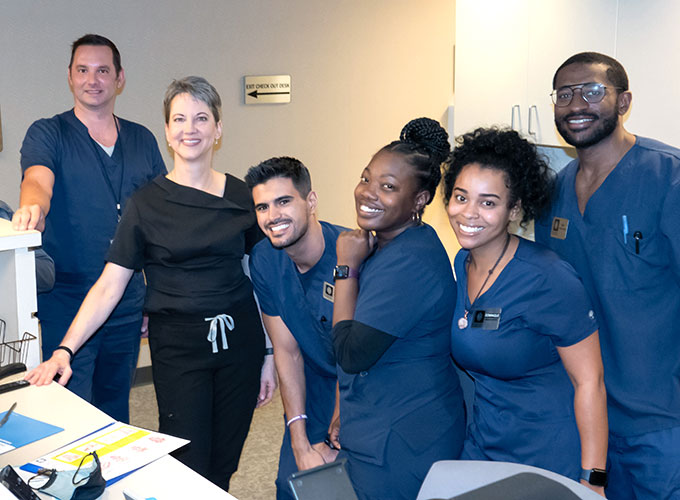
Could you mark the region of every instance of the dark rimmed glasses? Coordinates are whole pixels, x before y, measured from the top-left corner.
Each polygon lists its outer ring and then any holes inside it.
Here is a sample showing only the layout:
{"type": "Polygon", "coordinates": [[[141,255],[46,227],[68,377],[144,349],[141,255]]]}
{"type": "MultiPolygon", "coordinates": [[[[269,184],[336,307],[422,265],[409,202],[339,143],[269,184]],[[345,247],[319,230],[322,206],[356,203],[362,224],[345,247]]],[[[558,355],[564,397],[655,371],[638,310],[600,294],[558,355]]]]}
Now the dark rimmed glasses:
{"type": "Polygon", "coordinates": [[[600,83],[594,83],[577,84],[575,85],[565,86],[553,91],[550,95],[555,106],[560,107],[566,107],[571,103],[576,90],[579,90],[583,99],[588,103],[600,103],[605,97],[607,88],[619,90],[619,87],[608,87],[600,83]]]}

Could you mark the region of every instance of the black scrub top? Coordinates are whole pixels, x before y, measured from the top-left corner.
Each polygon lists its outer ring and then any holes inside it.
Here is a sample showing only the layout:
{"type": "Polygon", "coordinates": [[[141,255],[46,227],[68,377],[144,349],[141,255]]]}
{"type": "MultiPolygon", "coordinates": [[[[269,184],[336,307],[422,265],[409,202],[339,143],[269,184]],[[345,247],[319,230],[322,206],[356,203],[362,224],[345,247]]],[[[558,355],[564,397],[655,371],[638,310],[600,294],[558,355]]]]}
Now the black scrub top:
{"type": "Polygon", "coordinates": [[[244,182],[226,173],[227,179],[223,197],[218,197],[197,189],[177,184],[163,176],[158,177],[130,198],[107,256],[108,261],[133,270],[144,269],[147,281],[145,312],[152,314],[178,314],[189,315],[220,314],[232,306],[252,297],[252,284],[244,272],[241,260],[263,236],[258,227],[250,193],[244,182]]]}

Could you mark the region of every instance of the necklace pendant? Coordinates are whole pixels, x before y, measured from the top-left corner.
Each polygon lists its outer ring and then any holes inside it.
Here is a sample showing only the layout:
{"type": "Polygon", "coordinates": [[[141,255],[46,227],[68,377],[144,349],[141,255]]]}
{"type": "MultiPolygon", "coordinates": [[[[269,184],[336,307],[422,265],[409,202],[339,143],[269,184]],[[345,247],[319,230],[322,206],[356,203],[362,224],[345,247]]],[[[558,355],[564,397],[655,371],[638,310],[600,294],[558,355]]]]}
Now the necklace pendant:
{"type": "Polygon", "coordinates": [[[461,317],[458,321],[457,323],[460,330],[467,328],[468,324],[468,319],[467,321],[466,317],[461,317]]]}

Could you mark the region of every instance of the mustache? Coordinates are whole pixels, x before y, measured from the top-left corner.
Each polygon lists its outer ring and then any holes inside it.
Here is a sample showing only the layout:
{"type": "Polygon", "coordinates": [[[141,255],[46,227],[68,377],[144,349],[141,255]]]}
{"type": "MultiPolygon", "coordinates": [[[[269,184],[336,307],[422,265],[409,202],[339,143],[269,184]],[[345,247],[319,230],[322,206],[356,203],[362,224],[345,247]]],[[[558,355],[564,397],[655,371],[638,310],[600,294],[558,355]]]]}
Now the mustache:
{"type": "Polygon", "coordinates": [[[274,226],[279,225],[283,223],[291,223],[292,221],[288,218],[281,218],[267,224],[265,228],[270,229],[274,226]]]}
{"type": "Polygon", "coordinates": [[[563,117],[562,120],[563,121],[569,120],[573,118],[586,118],[599,119],[599,116],[595,114],[591,113],[580,113],[574,112],[576,113],[571,113],[563,117]]]}

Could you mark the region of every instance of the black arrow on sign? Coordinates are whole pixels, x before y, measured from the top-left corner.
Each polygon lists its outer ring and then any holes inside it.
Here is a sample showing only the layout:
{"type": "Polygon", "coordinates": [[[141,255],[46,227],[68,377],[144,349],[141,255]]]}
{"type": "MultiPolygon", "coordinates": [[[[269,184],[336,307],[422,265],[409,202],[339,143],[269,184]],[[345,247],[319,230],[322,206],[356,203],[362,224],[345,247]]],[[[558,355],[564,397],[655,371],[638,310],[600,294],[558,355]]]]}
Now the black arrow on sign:
{"type": "Polygon", "coordinates": [[[258,92],[258,90],[257,90],[247,94],[252,97],[257,99],[259,97],[257,96],[274,95],[285,95],[290,94],[290,91],[286,92],[258,92]]]}

